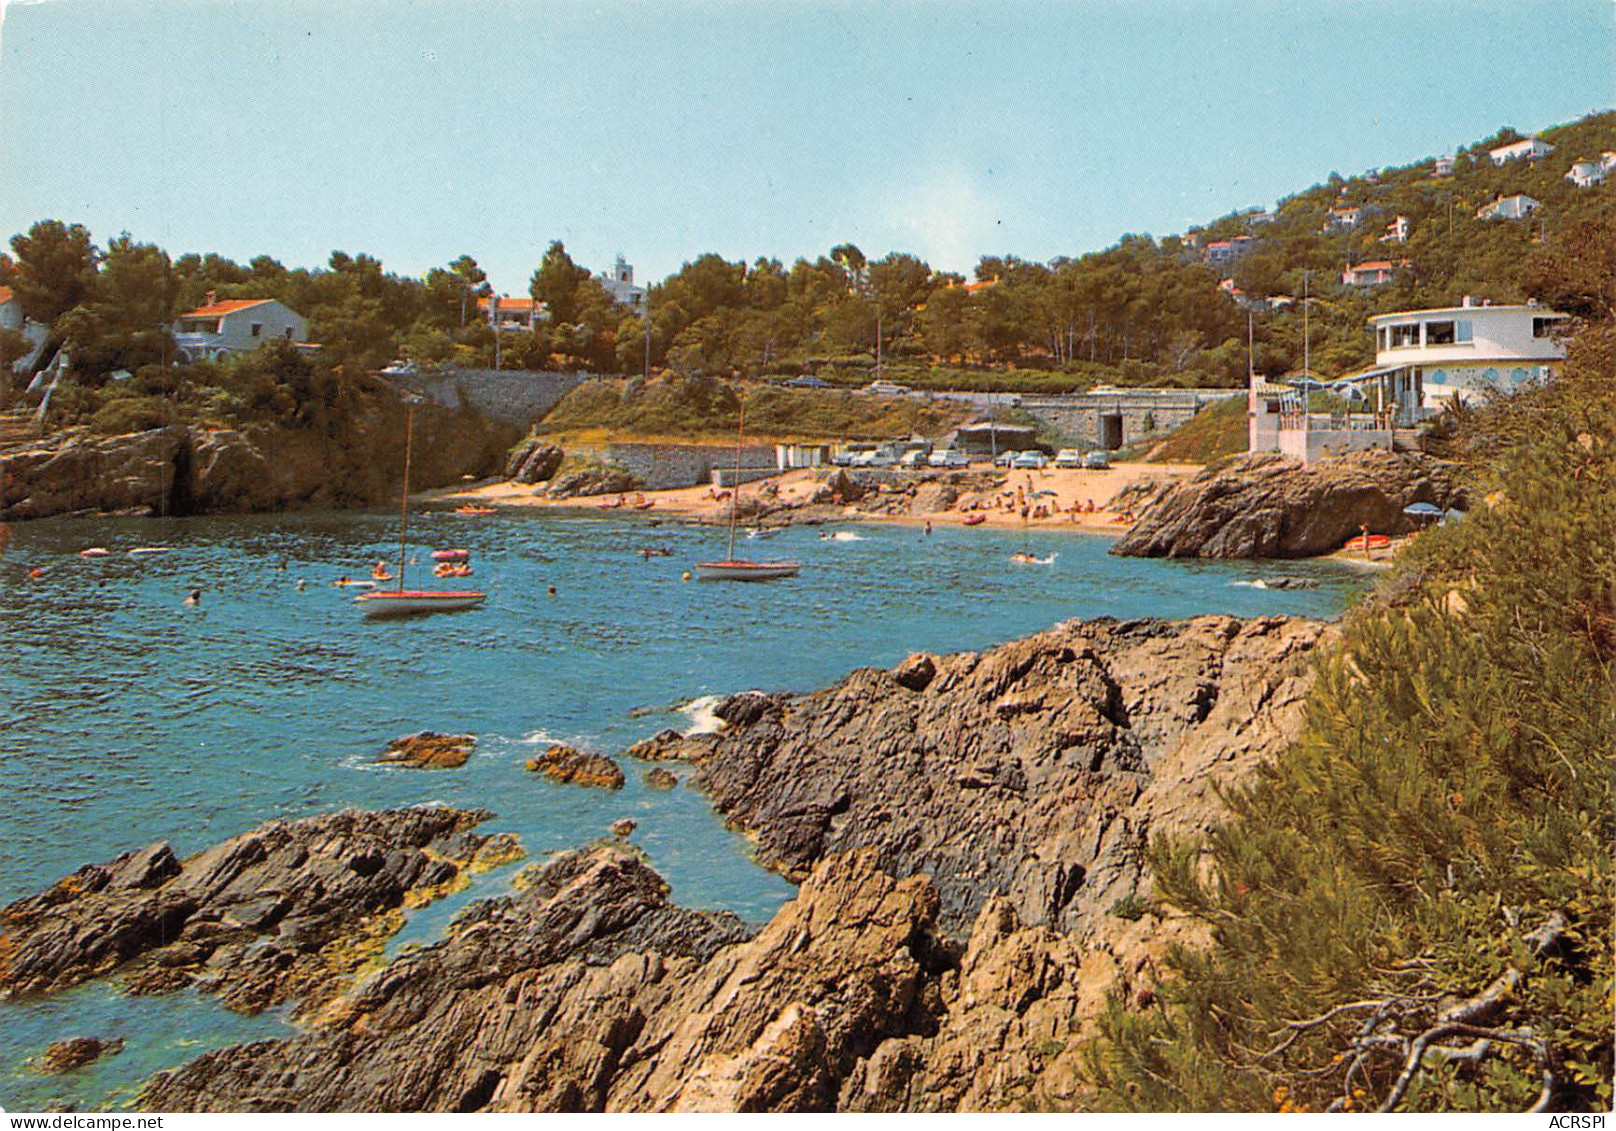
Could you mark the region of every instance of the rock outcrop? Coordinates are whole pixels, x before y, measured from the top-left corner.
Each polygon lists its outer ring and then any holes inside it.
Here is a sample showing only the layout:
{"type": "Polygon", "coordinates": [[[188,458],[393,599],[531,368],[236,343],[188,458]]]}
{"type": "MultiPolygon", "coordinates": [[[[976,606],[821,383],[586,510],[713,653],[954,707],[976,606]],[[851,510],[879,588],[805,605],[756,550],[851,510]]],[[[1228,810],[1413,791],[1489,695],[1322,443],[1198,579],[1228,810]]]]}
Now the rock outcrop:
{"type": "Polygon", "coordinates": [[[609,463],[589,462],[582,466],[556,473],[544,493],[548,497],[557,499],[626,493],[640,488],[639,480],[628,470],[609,463]]]}
{"type": "Polygon", "coordinates": [[[507,461],[504,472],[506,479],[529,485],[549,480],[562,464],[565,454],[559,446],[530,436],[514,449],[507,461]]]}
{"type": "Polygon", "coordinates": [[[394,764],[410,768],[441,769],[459,768],[468,761],[476,745],[476,735],[444,735],[429,730],[391,740],[378,761],[384,764],[394,764]]]}
{"type": "Polygon", "coordinates": [[[892,671],[864,669],[828,690],[800,696],[751,693],[729,697],[716,710],[727,725],[721,734],[691,736],[665,752],[681,753],[699,767],[695,780],[733,824],[755,835],[759,860],[799,880],[827,855],[867,848],[892,875],[929,874],[939,889],[943,930],[963,934],[994,895],[1008,899],[1020,922],[1087,935],[1116,901],[1140,891],[1143,847],[1155,831],[1200,828],[1220,812],[1213,790],[1279,753],[1294,735],[1311,679],[1310,655],[1330,630],[1317,622],[1281,617],[1248,620],[1206,615],[1186,621],[1077,621],[980,653],[910,657],[892,671]]]}
{"type": "MultiPolygon", "coordinates": [[[[366,506],[396,498],[401,468],[404,411],[390,394],[357,394],[349,415],[324,430],[258,423],[235,430],[188,423],[118,436],[100,436],[81,426],[0,448],[0,521],[96,512],[147,516],[248,512],[316,507],[366,506]]],[[[430,407],[419,412],[415,424],[416,458],[411,481],[419,490],[489,471],[505,432],[474,417],[430,407]]]]}
{"type": "Polygon", "coordinates": [[[620,767],[607,756],[582,752],[568,746],[558,744],[550,747],[545,753],[528,760],[525,768],[531,772],[541,773],[555,781],[583,786],[616,790],[624,787],[625,777],[620,767]]]}
{"type": "Polygon", "coordinates": [[[1417,501],[1445,508],[1464,503],[1463,493],[1451,465],[1424,455],[1370,450],[1304,465],[1275,453],[1252,454],[1225,465],[1215,465],[1156,497],[1110,552],[1131,557],[1298,558],[1333,552],[1367,525],[1373,533],[1392,535],[1417,529],[1418,523],[1402,512],[1417,501]]]}
{"type": "Polygon", "coordinates": [[[489,813],[441,808],[413,808],[376,812],[349,811],[292,821],[273,821],[182,861],[164,842],[121,856],[105,865],[86,865],[47,890],[0,909],[0,995],[57,991],[117,969],[132,992],[158,992],[189,984],[218,995],[231,1007],[246,1013],[298,997],[315,1000],[340,988],[340,980],[364,962],[399,923],[399,912],[452,887],[483,857],[509,858],[510,836],[486,837],[468,831],[489,813]]]}
{"type": "Polygon", "coordinates": [[[119,1038],[107,1039],[91,1037],[77,1037],[58,1041],[48,1046],[42,1054],[29,1063],[34,1072],[44,1075],[57,1075],[72,1071],[105,1056],[115,1055],[122,1051],[125,1042],[119,1038]]]}

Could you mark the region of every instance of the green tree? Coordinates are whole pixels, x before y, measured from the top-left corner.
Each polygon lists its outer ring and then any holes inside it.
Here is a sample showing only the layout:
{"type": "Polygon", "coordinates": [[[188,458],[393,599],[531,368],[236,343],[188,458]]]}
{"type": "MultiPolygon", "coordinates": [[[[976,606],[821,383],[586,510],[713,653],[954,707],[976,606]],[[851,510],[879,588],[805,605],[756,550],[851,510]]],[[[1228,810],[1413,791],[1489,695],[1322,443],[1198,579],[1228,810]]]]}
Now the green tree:
{"type": "Polygon", "coordinates": [[[11,245],[16,258],[16,271],[12,286],[28,317],[49,324],[87,298],[94,287],[97,252],[88,229],[79,224],[67,225],[57,219],[37,221],[27,233],[12,236],[11,245]]]}
{"type": "Polygon", "coordinates": [[[531,280],[530,287],[531,298],[546,303],[553,324],[576,322],[578,313],[579,289],[590,277],[589,271],[572,260],[561,241],[551,241],[531,280]]]}

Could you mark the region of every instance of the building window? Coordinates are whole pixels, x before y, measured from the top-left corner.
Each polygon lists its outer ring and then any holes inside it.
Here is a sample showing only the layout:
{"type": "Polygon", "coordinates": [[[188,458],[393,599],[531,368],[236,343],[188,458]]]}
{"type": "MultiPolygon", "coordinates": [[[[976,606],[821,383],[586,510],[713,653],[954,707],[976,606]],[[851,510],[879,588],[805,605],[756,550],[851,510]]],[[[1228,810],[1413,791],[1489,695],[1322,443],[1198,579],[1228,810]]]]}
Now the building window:
{"type": "Polygon", "coordinates": [[[252,323],[250,333],[253,338],[257,338],[261,336],[263,327],[262,323],[252,323]]]}
{"type": "Polygon", "coordinates": [[[285,340],[290,342],[293,338],[293,330],[291,327],[287,327],[284,331],[284,336],[285,340]]]}
{"type": "Polygon", "coordinates": [[[1420,324],[1416,323],[1390,326],[1390,349],[1417,348],[1420,344],[1420,324]]]}
{"type": "Polygon", "coordinates": [[[1377,338],[1377,349],[1384,352],[1388,347],[1388,331],[1385,327],[1381,327],[1376,330],[1377,338]]]}
{"type": "Polygon", "coordinates": [[[1549,338],[1553,335],[1556,319],[1541,317],[1533,317],[1532,336],[1537,339],[1549,338]]]}
{"type": "Polygon", "coordinates": [[[1473,342],[1473,323],[1469,320],[1458,320],[1456,323],[1456,341],[1462,343],[1469,343],[1473,342]]]}
{"type": "Polygon", "coordinates": [[[1452,345],[1455,341],[1455,323],[1450,320],[1426,322],[1425,327],[1425,342],[1426,346],[1443,345],[1452,345]]]}

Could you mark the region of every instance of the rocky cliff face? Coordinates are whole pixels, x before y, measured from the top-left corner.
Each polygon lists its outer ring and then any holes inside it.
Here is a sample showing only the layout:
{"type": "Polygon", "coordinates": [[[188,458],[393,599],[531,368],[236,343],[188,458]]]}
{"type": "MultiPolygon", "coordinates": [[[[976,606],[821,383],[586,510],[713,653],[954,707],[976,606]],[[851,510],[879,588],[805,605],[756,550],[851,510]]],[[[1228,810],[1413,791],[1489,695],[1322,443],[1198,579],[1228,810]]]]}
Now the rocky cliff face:
{"type": "Polygon", "coordinates": [[[941,894],[940,922],[947,932],[964,934],[991,897],[1007,897],[1021,922],[1088,933],[1112,903],[1138,889],[1142,848],[1153,831],[1191,828],[1216,816],[1213,788],[1279,753],[1297,726],[1302,699],[1311,684],[1310,655],[1329,630],[1315,622],[1277,616],[1250,621],[1207,615],[1187,621],[1074,622],[980,653],[914,656],[892,671],[861,669],[833,688],[803,696],[745,694],[719,704],[723,733],[677,739],[662,752],[696,762],[697,780],[731,822],[755,835],[760,860],[799,880],[828,855],[868,847],[891,875],[929,874],[941,894]]]}
{"type": "Polygon", "coordinates": [[[1151,834],[1202,828],[1221,811],[1216,790],[1281,752],[1297,728],[1312,655],[1332,631],[1312,621],[1203,617],[1184,622],[1074,622],[979,654],[915,655],[891,671],[865,670],[812,695],[737,694],[719,706],[726,728],[714,737],[665,732],[628,752],[643,758],[686,758],[728,819],[755,834],[760,858],[801,880],[800,893],[756,933],[729,915],[683,910],[632,847],[604,842],[524,871],[515,894],[469,905],[444,938],[351,982],[353,967],[299,956],[363,953],[376,919],[424,884],[439,886],[491,848],[465,842],[467,816],[434,810],[272,827],[262,857],[240,838],[181,865],[156,849],[80,874],[7,910],[0,976],[16,987],[65,985],[139,955],[247,989],[227,1001],[297,1000],[305,1029],[292,1038],[221,1049],[152,1079],[141,1102],[159,1110],[727,1111],[950,1111],[1080,1104],[1079,1045],[1110,992],[1143,1007],[1151,1000],[1155,964],[1171,943],[1196,941],[1198,927],[1153,909],[1141,852],[1151,834]],[[173,948],[213,946],[213,958],[173,948]]]}
{"type": "Polygon", "coordinates": [[[1274,453],[1252,454],[1226,466],[1211,466],[1188,481],[1160,494],[1111,551],[1116,554],[1149,557],[1298,558],[1336,551],[1366,523],[1373,533],[1400,534],[1417,528],[1402,509],[1419,501],[1445,507],[1463,503],[1463,494],[1450,465],[1423,455],[1369,451],[1303,465],[1274,453]]]}
{"type": "MultiPolygon", "coordinates": [[[[391,403],[349,421],[336,433],[260,425],[241,430],[182,425],[108,438],[77,428],[0,449],[0,521],[97,512],[142,515],[175,515],[371,505],[395,499],[401,483],[403,438],[402,409],[391,403]]],[[[422,412],[417,419],[413,486],[422,489],[455,481],[465,474],[480,475],[496,467],[505,436],[481,421],[437,409],[422,412]]]]}

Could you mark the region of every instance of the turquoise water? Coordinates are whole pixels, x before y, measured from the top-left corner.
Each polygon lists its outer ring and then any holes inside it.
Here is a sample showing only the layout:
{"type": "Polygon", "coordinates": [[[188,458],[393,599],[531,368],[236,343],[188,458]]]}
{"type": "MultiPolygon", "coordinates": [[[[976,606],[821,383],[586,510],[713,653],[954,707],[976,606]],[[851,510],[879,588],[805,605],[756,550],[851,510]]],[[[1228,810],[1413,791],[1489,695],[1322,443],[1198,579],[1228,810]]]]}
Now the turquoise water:
{"type": "MultiPolygon", "coordinates": [[[[311,514],[209,520],[58,520],[13,526],[13,541],[0,565],[0,904],[52,883],[84,863],[165,838],[183,855],[275,817],[436,801],[495,810],[485,829],[516,831],[532,856],[589,842],[627,815],[640,821],[634,839],[669,880],[678,901],[762,920],[789,896],[791,887],[751,862],[744,840],[723,828],[698,793],[682,787],[669,793],[646,790],[641,765],[624,763],[629,785],[620,794],[558,786],[523,772],[522,763],[553,740],[611,753],[665,726],[687,727],[697,697],[750,688],[807,690],[834,681],[855,666],[894,664],[913,651],[977,648],[1044,628],[1064,618],[1340,612],[1364,581],[1339,567],[1308,563],[1165,563],[1108,556],[1109,539],[1045,530],[1028,534],[893,526],[840,527],[846,540],[823,540],[812,527],[752,545],[753,557],[791,557],[803,562],[802,576],[766,585],[703,584],[680,579],[697,560],[721,556],[722,536],[711,529],[535,511],[469,520],[443,511],[411,520],[425,546],[471,548],[477,584],[491,593],[485,609],[412,621],[362,622],[349,598],[326,583],[396,552],[394,518],[387,514],[311,514]],[[374,757],[390,738],[422,728],[479,735],[473,761],[455,772],[376,767],[374,757]],[[1311,576],[1322,582],[1313,590],[1267,590],[1249,584],[1261,576],[1311,576]],[[1010,566],[1007,557],[1022,547],[1056,559],[1048,566],[1010,566]],[[137,545],[168,545],[167,555],[131,559],[122,551],[137,545]],[[642,559],[639,548],[667,545],[671,557],[642,559]],[[85,545],[114,550],[112,557],[81,560],[85,545]],[[182,599],[194,586],[204,591],[197,608],[182,599]]],[[[120,1077],[119,1059],[148,1071],[196,1051],[162,1043],[178,1017],[209,1045],[241,1039],[237,1021],[193,996],[125,1002],[99,988],[40,1004],[0,1004],[0,1107],[61,1094],[61,1083],[20,1074],[19,1064],[50,1039],[74,1035],[128,1036],[137,1021],[157,1050],[133,1056],[133,1048],[85,1080],[120,1077]]],[[[394,945],[430,940],[448,919],[453,903],[419,912],[394,945]]],[[[514,868],[483,876],[457,903],[502,890],[514,868]]],[[[99,1103],[93,1082],[75,1102],[99,1103]]]]}

